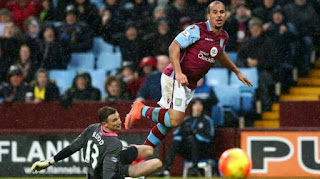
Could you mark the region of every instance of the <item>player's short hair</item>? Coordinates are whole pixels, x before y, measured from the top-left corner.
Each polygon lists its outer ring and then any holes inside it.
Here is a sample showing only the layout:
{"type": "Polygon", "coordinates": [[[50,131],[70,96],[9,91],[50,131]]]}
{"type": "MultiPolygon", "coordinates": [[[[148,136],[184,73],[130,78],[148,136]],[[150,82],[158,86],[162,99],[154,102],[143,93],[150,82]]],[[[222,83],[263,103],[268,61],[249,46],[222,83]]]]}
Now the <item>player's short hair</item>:
{"type": "Polygon", "coordinates": [[[210,6],[213,4],[223,4],[225,8],[225,4],[223,2],[219,1],[214,1],[210,3],[207,7],[207,14],[211,13],[210,12],[210,6]]]}
{"type": "Polygon", "coordinates": [[[98,117],[100,122],[108,122],[107,120],[109,115],[115,114],[117,111],[116,109],[108,106],[107,106],[100,108],[98,111],[98,117]]]}

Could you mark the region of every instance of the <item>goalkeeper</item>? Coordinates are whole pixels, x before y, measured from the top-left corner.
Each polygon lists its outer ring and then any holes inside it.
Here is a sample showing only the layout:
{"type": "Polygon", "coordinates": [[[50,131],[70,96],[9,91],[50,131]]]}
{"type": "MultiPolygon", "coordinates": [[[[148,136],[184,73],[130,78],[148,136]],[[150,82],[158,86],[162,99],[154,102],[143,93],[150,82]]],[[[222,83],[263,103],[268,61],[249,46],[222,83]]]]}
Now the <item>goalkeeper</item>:
{"type": "Polygon", "coordinates": [[[93,124],[89,126],[68,146],[60,151],[58,154],[51,158],[42,161],[38,161],[33,164],[31,168],[32,171],[39,171],[45,169],[51,165],[70,156],[81,149],[84,148],[85,160],[88,168],[87,179],[121,179],[127,176],[134,177],[145,176],[150,174],[162,166],[162,162],[158,159],[152,159],[133,165],[131,163],[138,158],[147,158],[153,154],[153,148],[149,146],[141,145],[132,146],[122,149],[122,145],[115,132],[120,130],[122,122],[116,109],[109,107],[104,107],[98,110],[98,116],[101,123],[93,124]]]}

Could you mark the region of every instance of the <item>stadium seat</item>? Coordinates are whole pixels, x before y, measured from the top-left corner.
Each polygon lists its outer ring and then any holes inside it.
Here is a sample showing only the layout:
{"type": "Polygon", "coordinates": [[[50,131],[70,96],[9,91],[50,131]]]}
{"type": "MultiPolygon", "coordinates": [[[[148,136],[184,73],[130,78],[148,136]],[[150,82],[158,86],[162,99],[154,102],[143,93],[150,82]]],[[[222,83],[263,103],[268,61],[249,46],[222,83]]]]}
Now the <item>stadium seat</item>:
{"type": "Polygon", "coordinates": [[[95,59],[93,53],[72,53],[72,55],[70,63],[68,65],[68,69],[79,69],[90,70],[94,69],[95,63],[95,59]]]}
{"type": "Polygon", "coordinates": [[[55,80],[60,92],[60,94],[63,94],[68,88],[72,86],[73,79],[74,79],[77,73],[75,70],[51,70],[49,74],[50,79],[54,79],[55,80]]]}
{"type": "Polygon", "coordinates": [[[238,53],[236,52],[227,52],[228,56],[230,57],[234,64],[235,62],[236,64],[237,58],[238,53]]]}
{"type": "Polygon", "coordinates": [[[215,93],[217,97],[219,100],[219,105],[221,105],[223,107],[231,107],[233,110],[238,111],[240,110],[240,90],[239,86],[226,86],[220,85],[214,87],[215,93]]]}
{"type": "Polygon", "coordinates": [[[212,107],[212,111],[211,116],[213,120],[215,125],[218,126],[223,126],[224,124],[224,111],[222,106],[218,104],[219,105],[216,105],[212,107]]]}
{"type": "Polygon", "coordinates": [[[101,10],[101,9],[105,8],[105,3],[104,5],[103,0],[90,0],[91,3],[95,4],[97,8],[101,10]]]}
{"type": "MultiPolygon", "coordinates": [[[[258,72],[257,68],[239,68],[239,69],[253,84],[253,89],[257,89],[258,87],[258,72]]],[[[235,86],[241,86],[241,90],[244,90],[248,88],[240,81],[239,80],[237,76],[233,73],[232,72],[230,79],[230,85],[235,86]]],[[[249,89],[251,88],[252,89],[250,86],[249,89]]]]}
{"type": "Polygon", "coordinates": [[[63,22],[61,21],[55,21],[51,23],[56,27],[60,27],[58,26],[62,25],[63,22]]]}
{"type": "Polygon", "coordinates": [[[224,68],[211,68],[208,72],[205,77],[206,83],[209,86],[226,85],[228,85],[229,81],[229,77],[228,70],[224,68]]]}
{"type": "Polygon", "coordinates": [[[97,65],[97,69],[103,69],[109,71],[111,71],[117,69],[121,67],[122,59],[121,53],[103,53],[98,56],[97,65]]]}
{"type": "Polygon", "coordinates": [[[241,107],[242,111],[246,112],[250,112],[254,107],[255,96],[255,92],[258,87],[258,72],[257,68],[239,68],[240,71],[253,83],[253,87],[249,87],[244,85],[241,81],[238,80],[237,76],[233,73],[231,74],[230,85],[233,86],[238,86],[240,87],[241,97],[241,107]]]}
{"type": "Polygon", "coordinates": [[[104,97],[105,95],[105,91],[104,86],[107,75],[106,76],[106,71],[104,70],[90,70],[92,71],[88,71],[88,72],[90,75],[92,79],[92,86],[93,86],[99,89],[101,93],[101,97],[104,97]]]}
{"type": "Polygon", "coordinates": [[[120,52],[120,48],[113,45],[105,42],[102,37],[96,37],[95,39],[94,37],[93,44],[93,49],[92,49],[94,54],[97,56],[100,54],[105,53],[113,53],[120,52]]]}
{"type": "Polygon", "coordinates": [[[241,92],[241,108],[243,112],[249,112],[253,110],[254,109],[255,99],[255,93],[251,92],[241,92]]]}

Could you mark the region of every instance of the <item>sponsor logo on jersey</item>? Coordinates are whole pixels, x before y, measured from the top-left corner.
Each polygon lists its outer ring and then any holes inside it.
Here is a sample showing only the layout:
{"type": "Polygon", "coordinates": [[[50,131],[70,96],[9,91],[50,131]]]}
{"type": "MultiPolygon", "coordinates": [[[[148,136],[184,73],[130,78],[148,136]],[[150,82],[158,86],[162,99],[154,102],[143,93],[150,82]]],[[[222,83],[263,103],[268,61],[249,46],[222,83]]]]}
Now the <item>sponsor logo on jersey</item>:
{"type": "Polygon", "coordinates": [[[218,53],[218,49],[216,47],[212,47],[210,51],[210,55],[213,57],[215,57],[218,53]]]}
{"type": "Polygon", "coordinates": [[[199,51],[198,55],[198,59],[199,57],[200,59],[211,63],[215,63],[215,59],[211,57],[210,57],[209,53],[207,53],[203,51],[199,51]]]}
{"type": "Polygon", "coordinates": [[[116,157],[111,157],[111,161],[115,163],[119,161],[118,160],[116,157]]]}
{"type": "Polygon", "coordinates": [[[209,41],[213,41],[213,39],[209,38],[205,38],[205,40],[209,41]]]}

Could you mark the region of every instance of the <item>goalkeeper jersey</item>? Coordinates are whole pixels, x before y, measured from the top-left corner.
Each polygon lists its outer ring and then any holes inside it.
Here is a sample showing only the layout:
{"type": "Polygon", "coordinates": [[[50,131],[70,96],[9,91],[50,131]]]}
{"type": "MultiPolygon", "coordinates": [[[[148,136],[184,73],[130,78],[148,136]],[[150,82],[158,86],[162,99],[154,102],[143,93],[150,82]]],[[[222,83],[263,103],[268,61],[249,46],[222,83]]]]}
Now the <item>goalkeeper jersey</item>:
{"type": "Polygon", "coordinates": [[[87,179],[105,179],[124,178],[120,171],[121,166],[120,159],[120,154],[122,149],[122,145],[116,133],[108,133],[104,131],[100,123],[96,123],[98,124],[93,124],[87,127],[69,146],[65,148],[61,151],[54,157],[55,161],[61,160],[69,156],[83,148],[83,151],[86,163],[88,167],[87,179]]]}

